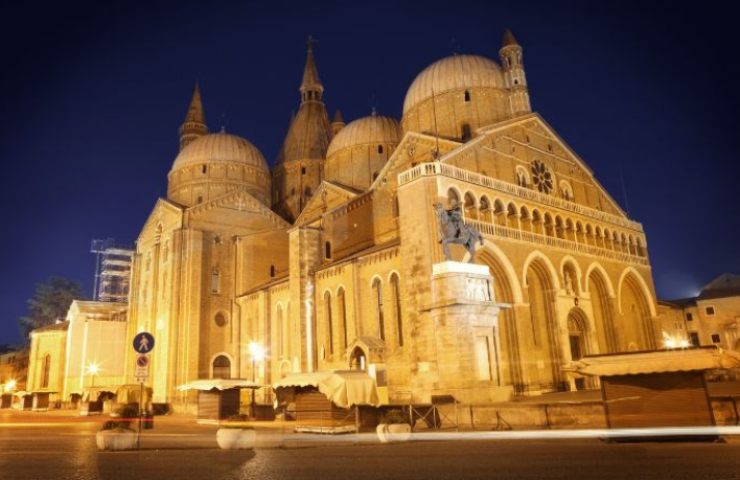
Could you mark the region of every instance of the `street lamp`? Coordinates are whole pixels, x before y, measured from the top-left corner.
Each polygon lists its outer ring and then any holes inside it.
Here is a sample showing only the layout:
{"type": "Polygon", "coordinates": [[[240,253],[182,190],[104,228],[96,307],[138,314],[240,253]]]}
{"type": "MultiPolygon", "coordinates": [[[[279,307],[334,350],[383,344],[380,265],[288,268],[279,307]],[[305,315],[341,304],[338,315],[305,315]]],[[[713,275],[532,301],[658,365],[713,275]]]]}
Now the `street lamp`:
{"type": "Polygon", "coordinates": [[[6,392],[10,392],[14,390],[16,386],[17,382],[13,379],[9,379],[4,386],[5,393],[6,392]]]}
{"type": "MultiPolygon", "coordinates": [[[[265,357],[265,351],[264,347],[260,344],[256,342],[250,342],[248,347],[251,358],[252,364],[252,382],[256,384],[256,363],[263,360],[265,357]]],[[[251,414],[252,418],[256,418],[256,404],[255,393],[256,389],[252,387],[251,404],[251,414]]]]}
{"type": "Polygon", "coordinates": [[[94,382],[95,376],[99,371],[99,367],[96,363],[92,363],[88,365],[87,369],[87,373],[92,376],[91,381],[91,388],[94,387],[94,382]]]}

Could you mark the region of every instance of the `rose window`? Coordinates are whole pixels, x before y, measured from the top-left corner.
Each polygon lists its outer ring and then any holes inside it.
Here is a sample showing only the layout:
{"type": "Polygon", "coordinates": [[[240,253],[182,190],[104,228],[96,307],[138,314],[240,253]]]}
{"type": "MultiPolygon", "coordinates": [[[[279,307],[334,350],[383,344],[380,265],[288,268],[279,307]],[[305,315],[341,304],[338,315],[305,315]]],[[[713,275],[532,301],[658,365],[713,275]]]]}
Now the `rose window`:
{"type": "Polygon", "coordinates": [[[552,175],[547,167],[541,161],[537,160],[532,165],[531,169],[533,177],[533,182],[539,192],[549,194],[553,187],[553,182],[552,175]]]}

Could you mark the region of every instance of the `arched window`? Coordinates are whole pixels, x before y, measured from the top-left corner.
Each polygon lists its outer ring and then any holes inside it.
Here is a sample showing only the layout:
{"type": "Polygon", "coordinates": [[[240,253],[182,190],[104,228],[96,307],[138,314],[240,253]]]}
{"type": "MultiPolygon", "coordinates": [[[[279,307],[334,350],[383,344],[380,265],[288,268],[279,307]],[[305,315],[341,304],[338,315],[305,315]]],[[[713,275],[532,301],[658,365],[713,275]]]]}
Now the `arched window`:
{"type": "Polygon", "coordinates": [[[471,128],[469,124],[465,123],[462,126],[462,136],[461,136],[463,141],[469,141],[472,136],[471,128]]]}
{"type": "Polygon", "coordinates": [[[519,165],[516,169],[516,173],[517,185],[521,187],[528,188],[530,184],[529,175],[525,168],[519,165]]]}
{"type": "Polygon", "coordinates": [[[331,241],[326,241],[325,244],[325,259],[331,259],[332,257],[331,241]]]}
{"type": "Polygon", "coordinates": [[[224,355],[218,355],[213,361],[213,371],[212,378],[221,379],[227,379],[231,378],[231,363],[228,357],[224,355]]]}
{"type": "Polygon", "coordinates": [[[197,199],[196,203],[199,204],[203,202],[203,198],[202,196],[198,196],[197,199]]]}
{"type": "Polygon", "coordinates": [[[304,190],[304,196],[307,198],[311,197],[312,193],[312,191],[310,187],[306,186],[304,190]]]}
{"type": "Polygon", "coordinates": [[[396,321],[396,325],[398,338],[398,345],[403,347],[403,335],[402,316],[401,301],[399,279],[398,274],[392,273],[390,280],[393,298],[396,321]]]}
{"type": "Polygon", "coordinates": [[[448,203],[448,207],[450,208],[454,208],[455,206],[459,205],[460,201],[460,198],[457,192],[452,188],[450,188],[447,193],[448,203]]]}
{"type": "Polygon", "coordinates": [[[219,293],[220,289],[220,273],[217,267],[212,270],[211,277],[211,293],[215,294],[219,293]]]}
{"type": "Polygon", "coordinates": [[[565,199],[569,201],[573,201],[574,197],[573,190],[571,186],[567,181],[564,180],[560,182],[560,190],[561,196],[565,199]]]}
{"type": "Polygon", "coordinates": [[[475,198],[471,192],[466,192],[464,198],[464,209],[465,217],[471,219],[478,219],[477,214],[476,203],[475,198]]]}
{"type": "Polygon", "coordinates": [[[470,96],[470,92],[466,90],[464,93],[464,101],[466,102],[470,102],[471,98],[470,96]]]}
{"type": "Polygon", "coordinates": [[[338,310],[340,317],[340,323],[342,330],[342,345],[343,349],[346,349],[348,345],[348,339],[346,307],[345,292],[343,288],[340,288],[337,293],[338,310]]]}
{"type": "Polygon", "coordinates": [[[378,145],[377,150],[378,153],[381,154],[383,153],[383,147],[382,145],[378,145]]]}
{"type": "Polygon", "coordinates": [[[330,354],[333,353],[334,349],[333,342],[334,342],[333,327],[332,311],[331,304],[331,294],[327,291],[324,296],[324,300],[325,316],[327,328],[329,350],[330,354]]]}
{"type": "Polygon", "coordinates": [[[41,383],[40,388],[49,388],[50,373],[51,359],[50,353],[44,356],[42,367],[42,372],[41,383]]]}
{"type": "Polygon", "coordinates": [[[270,265],[270,277],[273,278],[275,277],[276,273],[276,269],[274,264],[272,265],[270,265]]]}
{"type": "Polygon", "coordinates": [[[375,301],[376,305],[376,311],[379,337],[385,341],[385,328],[384,321],[383,300],[382,283],[380,279],[376,278],[373,282],[372,286],[373,290],[373,297],[375,301]]]}
{"type": "Polygon", "coordinates": [[[281,358],[285,353],[285,345],[284,339],[285,335],[283,323],[283,312],[282,305],[278,305],[276,311],[276,319],[277,341],[278,351],[281,358]]]}
{"type": "Polygon", "coordinates": [[[202,165],[202,173],[205,174],[207,173],[207,167],[206,165],[202,165]]]}

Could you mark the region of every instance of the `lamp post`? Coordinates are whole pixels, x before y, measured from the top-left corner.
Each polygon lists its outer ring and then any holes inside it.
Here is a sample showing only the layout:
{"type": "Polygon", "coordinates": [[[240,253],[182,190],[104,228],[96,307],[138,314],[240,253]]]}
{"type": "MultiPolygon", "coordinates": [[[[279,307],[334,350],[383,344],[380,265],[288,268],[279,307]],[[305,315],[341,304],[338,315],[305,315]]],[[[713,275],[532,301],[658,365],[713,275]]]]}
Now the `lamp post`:
{"type": "Polygon", "coordinates": [[[88,365],[87,369],[87,373],[91,375],[91,388],[95,387],[94,386],[94,382],[95,376],[99,371],[99,368],[97,364],[93,363],[88,365]]]}
{"type": "MultiPolygon", "coordinates": [[[[252,382],[256,384],[256,366],[257,362],[262,361],[265,356],[265,351],[264,347],[260,344],[256,342],[250,342],[249,347],[249,352],[251,357],[252,365],[252,382]]],[[[255,395],[256,389],[252,388],[250,415],[252,418],[256,418],[256,400],[255,395]]]]}

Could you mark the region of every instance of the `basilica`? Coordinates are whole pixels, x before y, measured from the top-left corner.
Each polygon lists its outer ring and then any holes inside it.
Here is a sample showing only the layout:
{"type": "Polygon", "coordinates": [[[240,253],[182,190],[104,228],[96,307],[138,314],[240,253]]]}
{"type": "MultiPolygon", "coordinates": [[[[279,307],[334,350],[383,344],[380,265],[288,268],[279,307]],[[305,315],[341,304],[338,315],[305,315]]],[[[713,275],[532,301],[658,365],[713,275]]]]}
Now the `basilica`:
{"type": "Polygon", "coordinates": [[[684,335],[681,322],[661,323],[643,226],[629,217],[598,181],[587,164],[531,106],[522,47],[507,29],[496,58],[458,54],[438,60],[417,74],[407,91],[400,120],[376,112],[346,123],[339,111],[330,117],[312,46],[308,48],[297,107],[272,170],[262,153],[248,140],[233,133],[210,131],[197,85],[180,130],[179,151],[167,176],[167,196],[156,201],[138,236],[131,270],[122,371],[111,383],[134,384],[135,364],[131,341],[138,332],[150,331],[156,339],[148,381],[155,402],[171,404],[175,409],[193,400],[177,387],[197,379],[222,378],[253,379],[266,387],[258,392],[260,402],[271,403],[270,385],[296,372],[362,369],[375,380],[383,403],[428,403],[443,395],[467,403],[497,402],[517,396],[594,387],[593,380],[567,373],[562,366],[585,355],[647,350],[661,347],[664,335],[684,335]],[[472,258],[461,245],[450,245],[451,260],[444,257],[435,203],[459,211],[465,224],[481,233],[482,241],[472,258]],[[255,362],[248,345],[260,344],[267,355],[255,362]]]}

